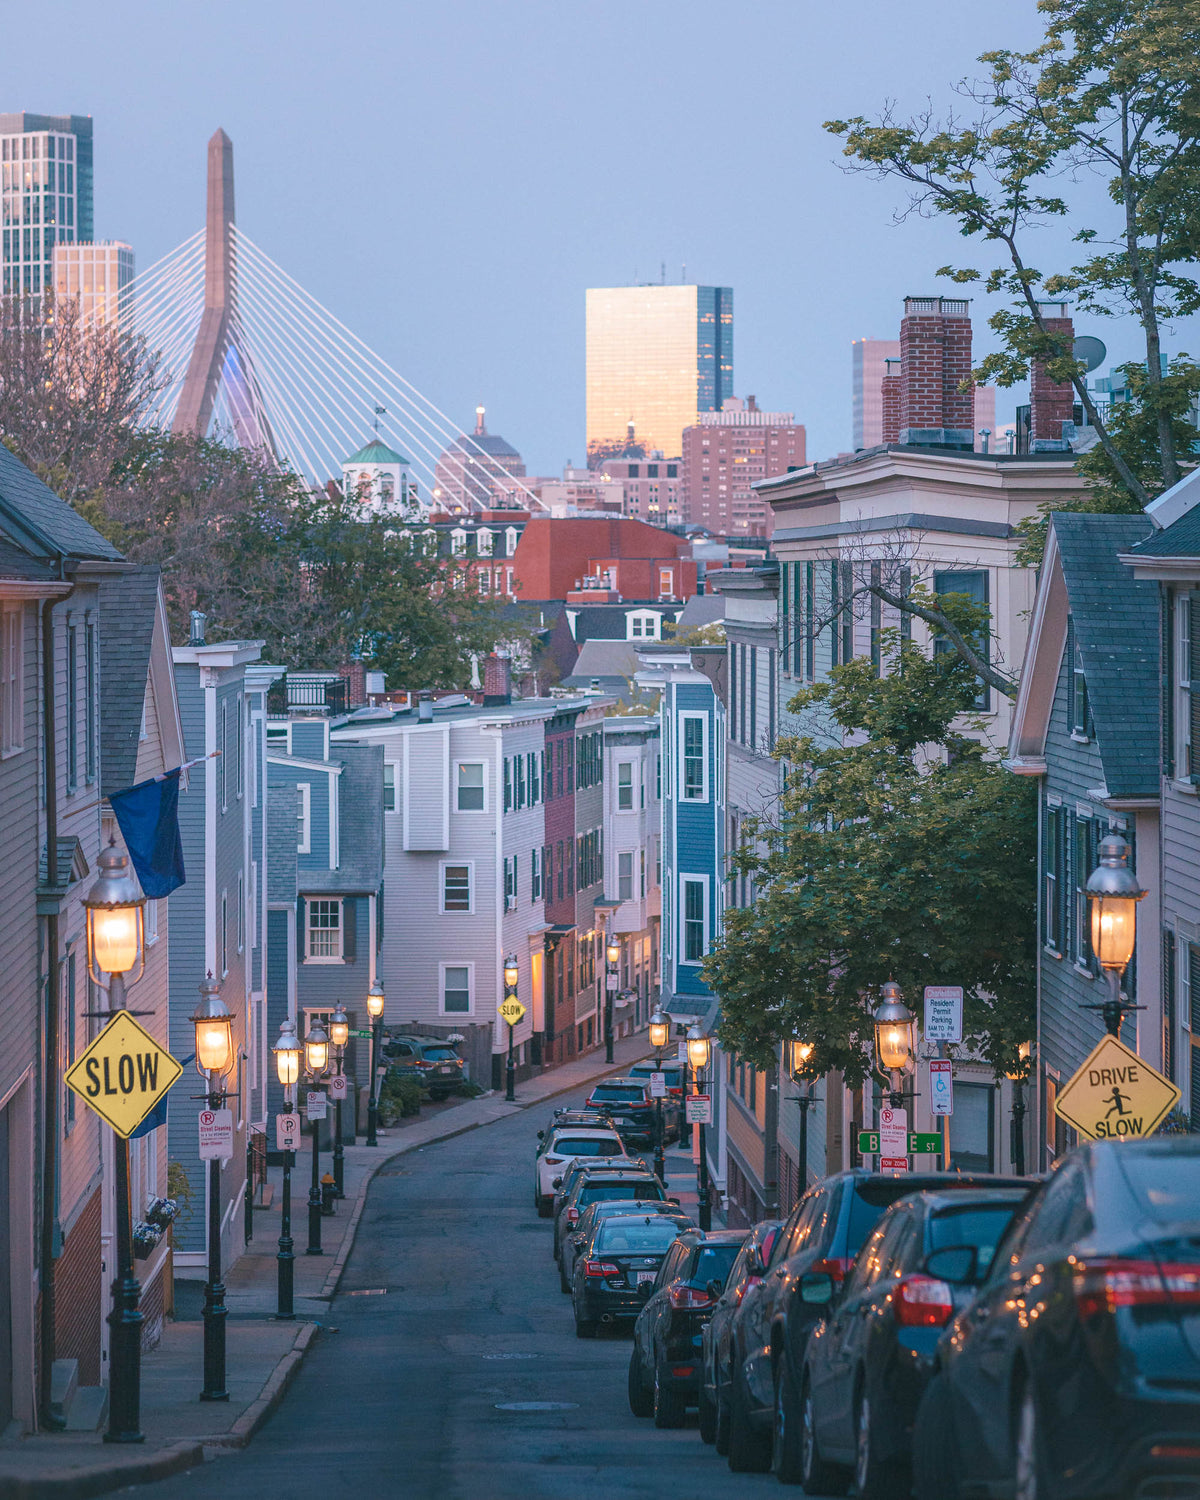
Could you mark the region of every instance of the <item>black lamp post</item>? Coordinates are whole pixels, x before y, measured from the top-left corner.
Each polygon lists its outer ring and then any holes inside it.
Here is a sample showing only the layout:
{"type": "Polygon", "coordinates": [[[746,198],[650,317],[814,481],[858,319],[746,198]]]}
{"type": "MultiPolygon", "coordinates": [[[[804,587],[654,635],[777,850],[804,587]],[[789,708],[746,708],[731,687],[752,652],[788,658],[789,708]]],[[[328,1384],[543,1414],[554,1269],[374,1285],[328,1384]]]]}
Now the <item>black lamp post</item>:
{"type": "MultiPolygon", "coordinates": [[[[103,1440],[108,1443],[141,1443],[145,1439],[140,1430],[140,1379],[141,1335],[140,1286],[134,1268],[128,1137],[115,1134],[116,1266],[111,1288],[112,1306],[107,1318],[110,1329],[110,1387],[109,1424],[103,1440]]],[[[135,983],[144,970],[144,898],[131,870],[127,856],[111,845],[99,855],[100,872],[83,903],[85,909],[88,969],[93,981],[108,992],[110,1012],[126,1009],[126,985],[135,983]]]]}
{"type": "Polygon", "coordinates": [[[899,986],[890,979],[883,987],[881,1002],[873,1014],[877,1066],[888,1076],[892,1106],[896,1108],[904,1106],[903,1074],[914,1051],[914,1015],[903,1003],[899,986]]]}
{"type": "MultiPolygon", "coordinates": [[[[309,1241],[305,1254],[313,1256],[322,1254],[321,1235],[322,1200],[319,1163],[319,1144],[320,1118],[310,1118],[312,1159],[310,1188],[308,1200],[308,1219],[309,1241]]],[[[312,1086],[319,1082],[328,1065],[329,1038],[322,1026],[310,1023],[304,1042],[305,1072],[310,1085],[309,1100],[312,1096],[312,1086]]]]}
{"type": "Polygon", "coordinates": [[[1023,1176],[1026,1170],[1025,1157],[1024,1122],[1026,1111],[1024,1084],[1028,1074],[1031,1045],[1028,1041],[1020,1044],[1017,1066],[1006,1074],[1013,1086],[1012,1125],[1013,1130],[1012,1155],[1014,1170],[1018,1176],[1023,1176]]]}
{"type": "Polygon", "coordinates": [[[614,993],[616,989],[618,973],[617,968],[620,956],[620,944],[615,935],[609,935],[605,950],[606,963],[604,1016],[606,1064],[614,1063],[613,1010],[614,993]]]}
{"type": "MultiPolygon", "coordinates": [[[[294,1245],[291,1230],[291,1172],[296,1153],[286,1148],[283,1152],[283,1172],[281,1202],[281,1224],[277,1256],[277,1319],[294,1320],[294,1245]]],[[[296,1107],[296,1086],[300,1072],[303,1048],[297,1036],[295,1023],[289,1019],[280,1023],[280,1036],[273,1048],[279,1082],[283,1086],[285,1112],[292,1114],[296,1107]]]]}
{"type": "Polygon", "coordinates": [[[366,1000],[367,1010],[372,1023],[371,1049],[371,1074],[368,1098],[368,1121],[366,1145],[370,1147],[378,1147],[377,1135],[379,1090],[378,1078],[382,1025],[385,1003],[384,988],[377,978],[369,988],[366,1000]]]}
{"type": "Polygon", "coordinates": [[[1133,954],[1136,937],[1136,906],[1145,894],[1128,865],[1129,845],[1119,833],[1110,830],[1100,844],[1100,863],[1087,879],[1086,892],[1090,908],[1092,950],[1105,973],[1109,991],[1107,1001],[1086,1008],[1101,1010],[1106,1030],[1118,1038],[1125,1013],[1141,1008],[1121,1000],[1121,977],[1133,954]]]}
{"type": "MultiPolygon", "coordinates": [[[[505,960],[503,972],[505,1001],[516,998],[519,980],[519,966],[516,954],[510,954],[505,960]]],[[[513,1035],[516,1026],[509,1021],[506,1069],[506,1085],[505,1096],[506,1102],[515,1102],[515,1067],[513,1047],[513,1035]]]]}
{"type": "MultiPolygon", "coordinates": [[[[343,1061],[345,1048],[349,1039],[349,1022],[344,1008],[340,1003],[330,1017],[329,1032],[330,1041],[335,1049],[338,1079],[344,1079],[343,1061]]],[[[344,1148],[342,1138],[342,1093],[338,1092],[335,1103],[335,1120],[333,1158],[333,1172],[336,1198],[344,1198],[344,1148]]]]}
{"type": "MultiPolygon", "coordinates": [[[[712,1220],[706,1147],[705,1125],[701,1122],[698,1127],[699,1160],[698,1165],[698,1227],[705,1232],[711,1230],[712,1220]]],[[[711,1047],[710,1040],[697,1023],[690,1027],[687,1034],[687,1054],[698,1093],[709,1062],[711,1047]]]]}
{"type": "Polygon", "coordinates": [[[789,1072],[794,1082],[804,1090],[795,1099],[800,1112],[800,1127],[799,1150],[801,1179],[800,1197],[807,1191],[808,1179],[808,1112],[814,1101],[812,1081],[805,1078],[804,1071],[814,1049],[812,1043],[796,1038],[786,1044],[789,1050],[789,1072]]]}
{"type": "MultiPolygon", "coordinates": [[[[226,1401],[230,1398],[226,1386],[226,1310],[221,1259],[221,1159],[214,1157],[209,1160],[208,1203],[208,1275],[203,1312],[204,1333],[203,1384],[200,1399],[209,1402],[226,1401]]],[[[195,1030],[196,1066],[206,1079],[209,1109],[216,1111],[223,1107],[226,1096],[223,1081],[234,1065],[232,1018],[219,992],[219,986],[210,973],[200,985],[201,1000],[191,1018],[195,1030]]]]}
{"type": "MultiPolygon", "coordinates": [[[[668,1041],[670,1029],[670,1017],[657,1007],[648,1024],[649,1043],[655,1050],[656,1071],[662,1073],[662,1051],[668,1041]]],[[[655,1097],[655,1125],[654,1172],[665,1185],[664,1126],[662,1108],[662,1095],[655,1097]]]]}

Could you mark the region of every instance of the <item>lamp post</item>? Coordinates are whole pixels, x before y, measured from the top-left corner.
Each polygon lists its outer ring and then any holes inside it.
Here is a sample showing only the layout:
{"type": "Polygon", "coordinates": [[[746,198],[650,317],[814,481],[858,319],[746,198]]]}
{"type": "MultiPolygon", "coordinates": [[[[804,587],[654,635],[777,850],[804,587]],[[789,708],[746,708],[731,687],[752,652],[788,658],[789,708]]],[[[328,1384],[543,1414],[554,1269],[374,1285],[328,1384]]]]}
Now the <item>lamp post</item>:
{"type": "Polygon", "coordinates": [[[606,963],[604,1021],[605,1031],[605,1057],[607,1065],[614,1063],[613,1012],[613,1001],[618,976],[617,971],[621,951],[619,940],[613,935],[609,935],[605,950],[606,963]]]}
{"type": "Polygon", "coordinates": [[[881,1002],[873,1014],[877,1067],[888,1076],[892,1106],[899,1109],[903,1104],[903,1073],[913,1055],[915,1017],[902,1001],[899,986],[890,979],[883,987],[881,1002]]]}
{"type": "Polygon", "coordinates": [[[1100,844],[1100,863],[1087,879],[1086,892],[1090,908],[1092,949],[1105,973],[1109,989],[1108,999],[1100,1005],[1086,1008],[1100,1009],[1107,1032],[1118,1038],[1124,1013],[1141,1008],[1121,1001],[1121,976],[1133,954],[1136,936],[1136,906],[1145,894],[1128,865],[1129,845],[1119,833],[1110,830],[1100,844]]]}
{"type": "Polygon", "coordinates": [[[805,1079],[805,1069],[814,1049],[813,1044],[795,1037],[786,1044],[790,1055],[788,1060],[790,1076],[797,1085],[806,1084],[805,1091],[797,1095],[796,1100],[800,1113],[799,1153],[801,1177],[801,1197],[807,1190],[808,1162],[807,1150],[808,1144],[808,1112],[813,1102],[813,1082],[805,1079]]]}
{"type": "MultiPolygon", "coordinates": [[[[283,1172],[281,1202],[281,1224],[277,1256],[277,1318],[283,1320],[294,1319],[294,1246],[291,1230],[291,1172],[295,1157],[294,1151],[284,1149],[283,1155],[283,1172]]],[[[295,1022],[289,1019],[280,1023],[280,1036],[273,1047],[278,1079],[284,1091],[285,1112],[292,1114],[296,1107],[296,1086],[299,1077],[303,1048],[296,1034],[295,1022]]]]}
{"type": "MultiPolygon", "coordinates": [[[[655,1050],[656,1071],[662,1073],[662,1052],[669,1038],[670,1018],[659,1007],[649,1019],[648,1030],[650,1044],[655,1050]]],[[[655,1125],[654,1172],[665,1185],[664,1130],[662,1108],[662,1095],[655,1097],[655,1125]]]]}
{"type": "MultiPolygon", "coordinates": [[[[516,954],[510,954],[504,962],[503,975],[505,1000],[516,998],[519,979],[519,968],[516,954]]],[[[509,1024],[506,1069],[506,1087],[505,1096],[506,1102],[515,1102],[515,1068],[513,1046],[514,1025],[509,1024]]]]}
{"type": "MultiPolygon", "coordinates": [[[[140,1285],[135,1274],[132,1246],[132,1222],[128,1138],[115,1134],[116,1264],[111,1289],[112,1307],[108,1317],[111,1350],[109,1422],[104,1441],[110,1443],[140,1443],[140,1372],[141,1336],[140,1285]]],[[[88,970],[95,984],[108,992],[110,1012],[126,1008],[126,983],[135,983],[145,968],[144,899],[126,858],[112,843],[99,855],[100,872],[83,903],[85,910],[88,970]]]]}
{"type": "MultiPolygon", "coordinates": [[[[209,1160],[208,1187],[208,1271],[203,1312],[204,1336],[202,1402],[228,1401],[225,1377],[227,1308],[224,1303],[221,1257],[221,1160],[215,1156],[209,1160]]],[[[209,1110],[222,1109],[226,1096],[223,1078],[233,1069],[235,1057],[232,1032],[232,1017],[220,995],[220,987],[210,973],[199,987],[201,998],[191,1019],[195,1031],[196,1067],[206,1080],[209,1110]]]]}
{"type": "Polygon", "coordinates": [[[1012,1122],[1013,1126],[1012,1158],[1016,1174],[1022,1177],[1025,1173],[1024,1121],[1026,1110],[1023,1086],[1028,1073],[1031,1043],[1025,1042],[1020,1044],[1017,1065],[1005,1074],[1013,1084],[1012,1122]]]}
{"type": "MultiPolygon", "coordinates": [[[[338,1078],[344,1078],[343,1063],[344,1051],[349,1039],[349,1021],[344,1007],[340,1003],[330,1018],[329,1037],[336,1054],[338,1078]]],[[[342,1138],[342,1094],[338,1093],[335,1103],[335,1135],[333,1153],[333,1170],[336,1198],[344,1198],[344,1148],[342,1138]]]]}
{"type": "MultiPolygon", "coordinates": [[[[305,1254],[312,1256],[322,1254],[321,1231],[322,1203],[319,1164],[319,1142],[320,1118],[310,1118],[312,1145],[311,1181],[308,1202],[308,1219],[309,1241],[305,1254]]],[[[329,1039],[323,1027],[311,1022],[304,1040],[304,1063],[306,1076],[311,1086],[319,1082],[328,1065],[329,1039]]]]}
{"type": "Polygon", "coordinates": [[[367,1011],[372,1023],[372,1030],[370,1054],[371,1058],[370,1066],[371,1074],[368,1098],[368,1121],[366,1146],[377,1147],[378,1099],[378,1075],[382,1020],[385,1003],[384,988],[377,978],[370,986],[366,999],[367,1011]]]}
{"type": "MultiPolygon", "coordinates": [[[[712,1221],[706,1148],[705,1124],[699,1123],[698,1130],[699,1160],[698,1165],[698,1227],[705,1232],[711,1230],[712,1221]]],[[[687,1053],[697,1087],[695,1091],[700,1092],[699,1085],[708,1065],[711,1047],[709,1038],[697,1023],[690,1027],[687,1034],[687,1053]]]]}

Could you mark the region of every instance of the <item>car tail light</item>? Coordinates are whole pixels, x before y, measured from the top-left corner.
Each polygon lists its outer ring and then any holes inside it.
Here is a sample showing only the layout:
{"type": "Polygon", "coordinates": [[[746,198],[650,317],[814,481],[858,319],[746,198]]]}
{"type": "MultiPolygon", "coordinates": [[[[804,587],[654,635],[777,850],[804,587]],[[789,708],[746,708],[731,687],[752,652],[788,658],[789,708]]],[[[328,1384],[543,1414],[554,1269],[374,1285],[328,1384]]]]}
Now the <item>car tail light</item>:
{"type": "Polygon", "coordinates": [[[912,1275],[901,1281],[896,1289],[893,1302],[893,1314],[898,1325],[908,1327],[940,1327],[948,1322],[954,1311],[953,1298],[950,1286],[944,1281],[922,1275],[912,1275]]]}
{"type": "Polygon", "coordinates": [[[546,1155],[544,1161],[548,1164],[558,1165],[565,1159],[560,1157],[552,1155],[546,1155]]]}
{"type": "Polygon", "coordinates": [[[1113,1312],[1120,1307],[1166,1305],[1200,1306],[1200,1265],[1164,1263],[1111,1258],[1077,1263],[1074,1268],[1074,1291],[1081,1315],[1087,1317],[1102,1312],[1113,1312]]]}
{"type": "Polygon", "coordinates": [[[667,1299],[670,1306],[677,1309],[697,1309],[711,1307],[713,1300],[707,1290],[693,1287],[686,1284],[676,1284],[669,1289],[667,1299]]]}
{"type": "Polygon", "coordinates": [[[738,1286],[732,1295],[731,1299],[734,1306],[739,1306],[744,1297],[746,1292],[753,1287],[761,1284],[762,1278],[758,1276],[751,1276],[738,1286]]]}
{"type": "Polygon", "coordinates": [[[1150,1448],[1150,1457],[1159,1458],[1190,1461],[1194,1461],[1200,1457],[1200,1444],[1181,1442],[1157,1443],[1150,1448]]]}
{"type": "Polygon", "coordinates": [[[843,1281],[853,1263],[852,1258],[831,1257],[819,1259],[813,1262],[809,1269],[812,1273],[829,1275],[832,1280],[839,1283],[843,1281]]]}
{"type": "Polygon", "coordinates": [[[614,1263],[589,1259],[584,1261],[584,1275],[590,1277],[614,1277],[620,1275],[620,1268],[614,1263]]]}
{"type": "Polygon", "coordinates": [[[695,1374],[695,1365],[679,1365],[670,1367],[670,1372],[673,1378],[680,1379],[689,1378],[695,1374]]]}

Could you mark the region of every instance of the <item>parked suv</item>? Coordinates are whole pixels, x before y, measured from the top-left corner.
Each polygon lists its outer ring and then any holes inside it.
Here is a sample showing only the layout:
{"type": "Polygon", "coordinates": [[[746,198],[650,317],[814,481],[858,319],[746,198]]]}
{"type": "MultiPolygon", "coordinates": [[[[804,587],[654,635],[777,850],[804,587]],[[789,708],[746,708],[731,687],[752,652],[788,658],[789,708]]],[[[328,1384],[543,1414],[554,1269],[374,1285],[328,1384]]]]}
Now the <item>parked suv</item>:
{"type": "Polygon", "coordinates": [[[658,1115],[661,1108],[664,1141],[677,1139],[679,1127],[679,1104],[671,1097],[664,1098],[659,1105],[652,1100],[647,1080],[631,1078],[609,1079],[595,1084],[587,1102],[587,1108],[608,1110],[615,1128],[628,1145],[654,1146],[658,1115]]]}
{"type": "Polygon", "coordinates": [[[539,1217],[551,1216],[564,1171],[577,1158],[625,1158],[624,1146],[615,1130],[592,1126],[556,1126],[543,1139],[535,1162],[535,1204],[539,1217]]]}
{"type": "Polygon", "coordinates": [[[413,1078],[428,1091],[433,1101],[440,1101],[457,1092],[464,1081],[464,1064],[452,1045],[441,1038],[409,1033],[402,1034],[392,1033],[383,1043],[384,1057],[392,1071],[402,1078],[413,1078]]]}

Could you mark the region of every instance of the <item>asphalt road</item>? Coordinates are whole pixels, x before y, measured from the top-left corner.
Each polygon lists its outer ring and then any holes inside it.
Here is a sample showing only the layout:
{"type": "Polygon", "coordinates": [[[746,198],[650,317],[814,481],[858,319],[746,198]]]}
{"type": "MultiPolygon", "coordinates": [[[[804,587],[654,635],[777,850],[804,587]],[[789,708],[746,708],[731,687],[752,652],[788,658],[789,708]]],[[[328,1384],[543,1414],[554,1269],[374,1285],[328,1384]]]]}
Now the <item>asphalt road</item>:
{"type": "Polygon", "coordinates": [[[625,1396],[629,1335],[602,1332],[596,1341],[576,1340],[568,1299],[559,1292],[548,1221],[537,1219],[532,1204],[532,1162],[536,1133],[551,1110],[536,1109],[393,1160],[374,1180],[342,1286],[324,1330],[274,1416],[246,1450],[135,1493],[146,1500],[302,1500],[307,1496],[350,1495],[365,1500],[508,1500],[702,1496],[716,1500],[784,1493],[772,1475],[736,1475],[699,1439],[693,1414],[686,1430],[662,1431],[630,1414],[625,1396]],[[555,1409],[524,1411],[503,1408],[520,1402],[554,1403],[555,1409]]]}

